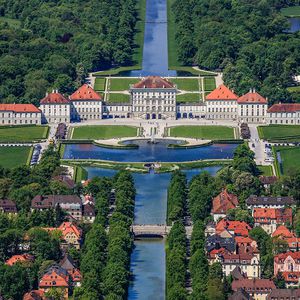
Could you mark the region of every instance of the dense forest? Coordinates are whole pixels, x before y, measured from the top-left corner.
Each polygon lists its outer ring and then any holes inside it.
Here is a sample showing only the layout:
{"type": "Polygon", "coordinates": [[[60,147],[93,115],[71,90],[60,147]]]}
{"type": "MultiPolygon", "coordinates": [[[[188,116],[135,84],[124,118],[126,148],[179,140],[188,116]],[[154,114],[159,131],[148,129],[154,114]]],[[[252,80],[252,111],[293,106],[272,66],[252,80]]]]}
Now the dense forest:
{"type": "Polygon", "coordinates": [[[30,102],[35,103],[42,98],[47,90],[56,89],[60,91],[69,93],[82,83],[88,71],[103,69],[115,66],[130,65],[132,61],[134,29],[137,19],[135,7],[137,0],[88,0],[84,1],[74,0],[0,0],[0,102],[30,102]]]}
{"type": "Polygon", "coordinates": [[[293,76],[300,73],[300,32],[292,34],[287,32],[289,25],[288,19],[281,15],[280,9],[289,5],[299,4],[298,0],[272,0],[268,1],[256,0],[251,1],[245,0],[238,1],[226,0],[204,0],[200,1],[192,0],[175,0],[172,7],[175,16],[176,28],[176,38],[178,46],[178,58],[183,65],[198,65],[202,68],[214,70],[223,70],[225,84],[234,89],[237,94],[242,94],[248,92],[250,88],[255,88],[272,102],[277,101],[297,100],[297,96],[293,98],[288,92],[286,88],[294,84],[293,76]]]}

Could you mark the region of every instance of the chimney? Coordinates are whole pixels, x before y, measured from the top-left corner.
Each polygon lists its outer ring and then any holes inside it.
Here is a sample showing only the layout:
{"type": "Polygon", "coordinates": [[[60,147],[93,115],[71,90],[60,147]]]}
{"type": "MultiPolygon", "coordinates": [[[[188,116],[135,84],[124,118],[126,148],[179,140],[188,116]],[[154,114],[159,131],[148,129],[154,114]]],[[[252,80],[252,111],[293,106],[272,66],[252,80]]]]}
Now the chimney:
{"type": "Polygon", "coordinates": [[[253,92],[254,93],[256,93],[256,89],[254,87],[253,92]]]}

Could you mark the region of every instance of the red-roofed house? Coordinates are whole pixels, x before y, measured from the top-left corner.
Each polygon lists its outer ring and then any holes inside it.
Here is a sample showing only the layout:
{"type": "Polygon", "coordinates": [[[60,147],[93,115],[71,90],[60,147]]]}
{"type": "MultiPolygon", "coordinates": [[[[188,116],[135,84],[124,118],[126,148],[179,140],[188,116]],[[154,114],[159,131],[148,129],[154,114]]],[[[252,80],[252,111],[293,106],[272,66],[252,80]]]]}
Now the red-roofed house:
{"type": "Polygon", "coordinates": [[[44,294],[45,294],[43,290],[33,290],[27,293],[23,296],[23,300],[43,300],[45,299],[44,294]]]}
{"type": "Polygon", "coordinates": [[[243,221],[230,221],[225,219],[221,219],[216,225],[216,227],[215,229],[217,234],[219,234],[226,230],[233,234],[237,236],[241,236],[248,237],[249,235],[249,230],[251,230],[252,229],[250,225],[243,221]]]}
{"type": "Polygon", "coordinates": [[[40,125],[42,120],[42,114],[40,110],[32,104],[0,104],[0,125],[22,125],[31,124],[40,125]]]}
{"type": "Polygon", "coordinates": [[[300,124],[300,104],[298,103],[278,103],[280,104],[275,104],[268,109],[267,114],[267,123],[270,124],[300,124]]]}
{"type": "Polygon", "coordinates": [[[280,272],[282,273],[288,286],[298,286],[299,284],[300,272],[300,252],[290,252],[292,251],[280,254],[279,254],[274,257],[274,276],[275,276],[280,272]]]}
{"type": "Polygon", "coordinates": [[[227,189],[224,189],[220,194],[216,196],[213,200],[212,214],[215,222],[222,218],[226,217],[226,214],[228,210],[233,209],[238,205],[238,199],[236,195],[228,193],[227,189]]]}
{"type": "Polygon", "coordinates": [[[237,102],[238,104],[238,111],[239,121],[242,123],[264,123],[266,122],[266,118],[268,106],[268,102],[267,99],[262,96],[254,90],[250,90],[248,93],[238,98],[237,102]]]}
{"type": "Polygon", "coordinates": [[[150,76],[143,79],[139,82],[133,85],[131,85],[130,89],[132,108],[132,117],[140,118],[145,119],[176,119],[176,98],[177,88],[174,84],[167,80],[158,76],[150,76]]]}
{"type": "Polygon", "coordinates": [[[59,288],[64,290],[64,293],[65,299],[68,299],[68,292],[70,285],[70,277],[67,271],[59,266],[57,265],[53,265],[44,274],[39,282],[39,289],[45,292],[46,292],[51,288],[59,288]]]}
{"type": "Polygon", "coordinates": [[[253,215],[255,222],[255,226],[260,226],[269,234],[273,234],[275,231],[278,225],[290,223],[288,224],[292,224],[292,209],[290,208],[277,208],[279,209],[271,208],[254,208],[253,211],[253,215]]]}
{"type": "Polygon", "coordinates": [[[102,98],[92,87],[87,84],[85,84],[82,86],[70,96],[71,106],[71,118],[73,121],[90,120],[97,120],[102,118],[102,98]]]}
{"type": "Polygon", "coordinates": [[[11,266],[17,263],[29,262],[33,262],[34,261],[34,257],[32,255],[28,254],[23,254],[21,255],[14,255],[7,260],[6,260],[5,264],[11,266]]]}
{"type": "Polygon", "coordinates": [[[228,119],[233,120],[237,119],[237,102],[238,96],[225,85],[221,85],[206,96],[207,113],[206,118],[211,119],[228,119]]]}
{"type": "Polygon", "coordinates": [[[278,237],[283,240],[285,240],[288,244],[290,252],[291,251],[298,251],[300,247],[300,238],[296,237],[296,235],[283,225],[281,225],[273,232],[272,237],[278,237]]]}
{"type": "Polygon", "coordinates": [[[60,122],[69,123],[70,121],[70,101],[67,99],[56,90],[51,93],[47,94],[46,95],[41,101],[40,99],[40,109],[42,112],[42,122],[45,123],[62,123],[60,122]]]}
{"type": "Polygon", "coordinates": [[[276,287],[273,281],[269,279],[260,279],[254,278],[256,279],[246,279],[234,280],[232,283],[232,289],[233,291],[237,291],[238,289],[242,289],[245,291],[256,300],[264,300],[266,299],[268,295],[272,290],[276,289],[276,287]]]}

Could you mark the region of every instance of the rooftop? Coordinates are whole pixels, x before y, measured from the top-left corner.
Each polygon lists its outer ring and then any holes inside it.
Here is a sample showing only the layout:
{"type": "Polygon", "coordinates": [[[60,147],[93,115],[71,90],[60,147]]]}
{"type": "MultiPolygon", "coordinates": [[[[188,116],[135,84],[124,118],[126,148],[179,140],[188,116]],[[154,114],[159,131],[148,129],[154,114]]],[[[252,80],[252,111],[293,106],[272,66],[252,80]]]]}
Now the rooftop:
{"type": "Polygon", "coordinates": [[[174,88],[174,84],[165,79],[161,77],[157,76],[150,76],[143,79],[139,82],[133,85],[133,88],[150,88],[154,89],[169,88],[174,88]]]}
{"type": "Polygon", "coordinates": [[[32,104],[0,104],[0,111],[9,111],[17,113],[39,113],[41,112],[37,107],[32,104]]]}
{"type": "Polygon", "coordinates": [[[222,192],[213,199],[213,204],[212,213],[215,214],[224,214],[230,209],[231,209],[235,208],[238,204],[238,199],[236,195],[228,193],[227,189],[224,189],[222,192]]]}
{"type": "Polygon", "coordinates": [[[269,113],[286,112],[293,112],[300,111],[300,103],[278,103],[280,104],[275,104],[271,106],[268,110],[269,113]]]}
{"type": "Polygon", "coordinates": [[[246,204],[249,205],[283,205],[281,206],[290,205],[294,205],[297,203],[296,202],[292,196],[280,196],[276,197],[262,196],[259,197],[259,196],[252,195],[246,200],[246,204]]]}
{"type": "Polygon", "coordinates": [[[70,100],[72,101],[85,100],[90,100],[101,101],[102,99],[101,95],[96,92],[92,87],[87,84],[84,84],[76,91],[70,96],[70,100]]]}
{"type": "Polygon", "coordinates": [[[259,104],[266,104],[268,103],[267,99],[262,96],[254,90],[250,90],[248,93],[238,98],[238,103],[242,104],[243,103],[250,104],[248,103],[259,104]]]}
{"type": "Polygon", "coordinates": [[[57,91],[54,91],[54,92],[47,94],[40,102],[40,104],[67,104],[70,102],[66,98],[57,91]]]}
{"type": "Polygon", "coordinates": [[[262,292],[265,290],[275,289],[276,288],[274,283],[272,280],[268,279],[247,279],[236,280],[232,282],[232,289],[235,291],[241,288],[247,291],[251,291],[249,290],[255,291],[262,292]]]}
{"type": "Polygon", "coordinates": [[[227,87],[225,85],[221,85],[218,87],[209,94],[206,97],[206,101],[215,100],[237,100],[238,98],[238,96],[232,91],[227,87]]]}

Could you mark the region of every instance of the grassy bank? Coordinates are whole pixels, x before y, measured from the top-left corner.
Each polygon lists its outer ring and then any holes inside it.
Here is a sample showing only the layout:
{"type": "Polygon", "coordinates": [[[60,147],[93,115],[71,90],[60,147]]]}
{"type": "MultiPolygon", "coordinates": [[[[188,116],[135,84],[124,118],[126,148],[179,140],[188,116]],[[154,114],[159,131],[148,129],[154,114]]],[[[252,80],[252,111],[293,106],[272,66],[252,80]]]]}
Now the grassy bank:
{"type": "Polygon", "coordinates": [[[258,165],[259,170],[263,173],[260,175],[267,176],[272,176],[274,175],[273,172],[272,166],[268,166],[258,165]]]}
{"type": "Polygon", "coordinates": [[[88,177],[88,172],[82,167],[84,166],[77,165],[75,166],[74,167],[74,171],[73,180],[77,183],[81,183],[82,181],[87,179],[88,177]]]}
{"type": "Polygon", "coordinates": [[[137,136],[137,127],[126,126],[116,125],[110,126],[112,125],[94,125],[92,126],[88,126],[74,127],[72,138],[73,139],[97,140],[102,139],[109,139],[116,138],[129,137],[133,137],[137,136]]]}
{"type": "Polygon", "coordinates": [[[282,9],[281,12],[284,16],[289,17],[300,17],[300,7],[299,5],[297,6],[292,6],[285,8],[282,9]]]}
{"type": "Polygon", "coordinates": [[[29,164],[31,159],[32,153],[32,147],[25,146],[17,147],[10,147],[6,146],[4,147],[0,147],[0,166],[7,168],[13,168],[28,164],[29,164]]]}

